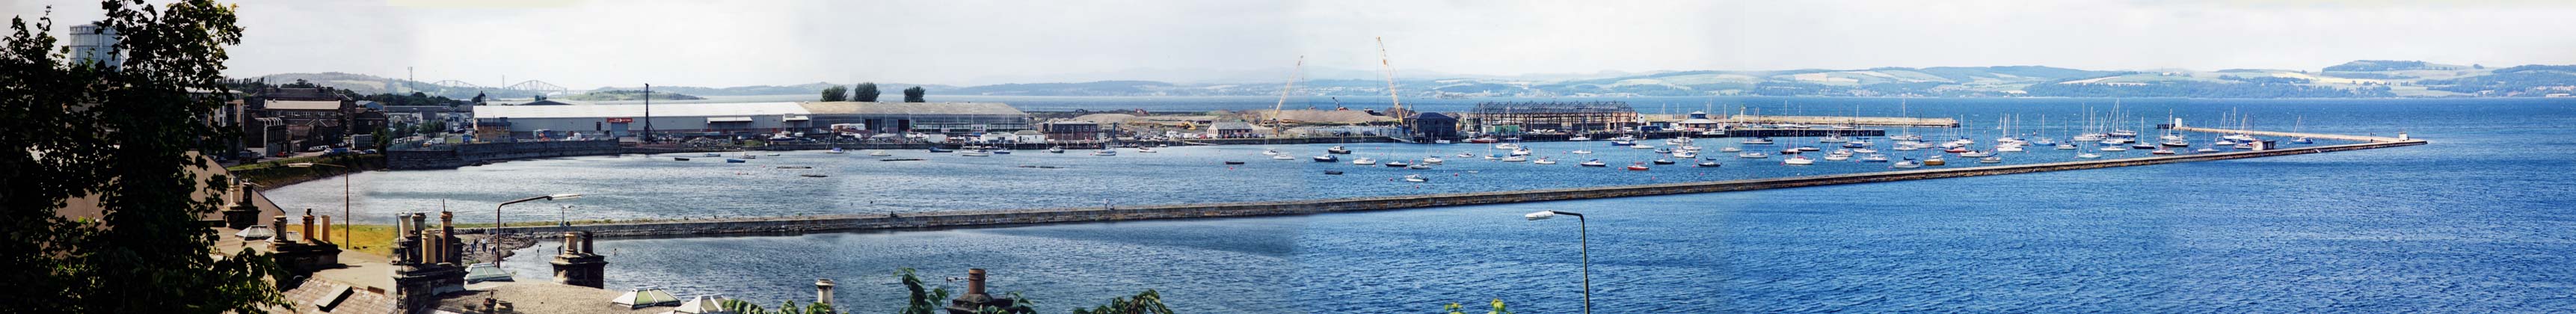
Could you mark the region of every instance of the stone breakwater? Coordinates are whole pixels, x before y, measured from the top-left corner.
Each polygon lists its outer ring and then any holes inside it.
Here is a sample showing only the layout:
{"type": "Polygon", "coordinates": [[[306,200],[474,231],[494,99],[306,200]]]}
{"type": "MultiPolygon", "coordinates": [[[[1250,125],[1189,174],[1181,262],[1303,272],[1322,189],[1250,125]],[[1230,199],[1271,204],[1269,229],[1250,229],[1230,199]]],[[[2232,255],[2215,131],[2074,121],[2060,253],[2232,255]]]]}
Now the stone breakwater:
{"type": "MultiPolygon", "coordinates": [[[[667,236],[814,232],[827,231],[958,227],[1058,223],[1290,215],[1508,203],[1590,199],[1753,190],[2073,170],[2266,157],[2423,145],[2426,141],[2388,139],[2384,141],[2286,149],[2061,162],[2038,164],[1970,167],[1718,181],[1493,192],[1459,193],[1287,201],[1164,205],[941,212],[933,213],[844,215],[578,225],[570,230],[595,232],[605,236],[667,236]]],[[[535,233],[563,231],[562,227],[502,227],[503,233],[535,233]]],[[[484,232],[477,228],[465,232],[484,232]]]]}

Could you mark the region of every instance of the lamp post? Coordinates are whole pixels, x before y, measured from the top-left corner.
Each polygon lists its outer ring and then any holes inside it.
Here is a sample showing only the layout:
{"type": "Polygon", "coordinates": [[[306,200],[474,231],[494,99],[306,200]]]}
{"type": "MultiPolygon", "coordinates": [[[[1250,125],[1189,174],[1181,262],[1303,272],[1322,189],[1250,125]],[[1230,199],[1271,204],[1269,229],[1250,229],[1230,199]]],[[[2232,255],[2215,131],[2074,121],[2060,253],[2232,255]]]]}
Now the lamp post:
{"type": "Polygon", "coordinates": [[[1588,223],[1583,214],[1571,212],[1549,210],[1526,214],[1525,219],[1534,221],[1553,218],[1558,215],[1573,216],[1578,218],[1579,243],[1582,257],[1582,272],[1584,303],[1583,307],[1584,313],[1589,314],[1591,306],[1591,291],[1589,287],[1588,229],[1588,223]]]}
{"type": "MultiPolygon", "coordinates": [[[[298,168],[308,168],[316,166],[325,166],[339,168],[344,170],[342,177],[344,185],[344,211],[342,217],[344,220],[340,227],[343,234],[341,241],[348,242],[353,242],[351,236],[352,225],[356,224],[355,216],[351,215],[352,193],[349,178],[354,173],[348,171],[349,167],[339,165],[305,162],[307,163],[293,163],[285,164],[289,167],[298,168]]],[[[324,230],[325,233],[330,230],[324,230]]]]}
{"type": "MultiPolygon", "coordinates": [[[[494,241],[498,241],[499,235],[498,228],[502,226],[501,209],[507,205],[518,203],[541,200],[569,200],[581,198],[583,194],[573,193],[565,193],[561,194],[556,194],[523,198],[509,201],[501,203],[495,206],[495,220],[493,224],[486,233],[494,241]]],[[[493,261],[495,265],[499,265],[501,257],[497,250],[498,246],[486,246],[493,249],[494,260],[493,261]]]]}

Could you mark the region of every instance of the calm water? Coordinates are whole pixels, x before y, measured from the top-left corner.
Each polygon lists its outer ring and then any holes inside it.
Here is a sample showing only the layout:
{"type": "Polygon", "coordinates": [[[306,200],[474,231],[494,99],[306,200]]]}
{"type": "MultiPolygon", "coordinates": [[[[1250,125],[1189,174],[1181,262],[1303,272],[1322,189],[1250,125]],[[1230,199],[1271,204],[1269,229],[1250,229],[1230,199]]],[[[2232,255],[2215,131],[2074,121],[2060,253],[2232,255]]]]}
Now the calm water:
{"type": "MultiPolygon", "coordinates": [[[[2435,145],[2230,161],[1761,191],[1298,216],[785,236],[608,240],[610,286],[663,285],[683,294],[720,293],[760,300],[809,299],[815,277],[842,281],[841,301],[869,312],[891,311],[901,296],[891,270],[913,266],[936,278],[961,275],[969,267],[993,269],[995,291],[1023,291],[1053,312],[1152,287],[1187,312],[1325,313],[1431,311],[1446,303],[1504,299],[1522,313],[1574,313],[1581,309],[1575,220],[1523,221],[1518,215],[1536,210],[1576,210],[1604,220],[1591,233],[1595,306],[1607,312],[2552,312],[2576,307],[2576,211],[2566,166],[2576,163],[2576,101],[2530,100],[2128,100],[2123,109],[2160,118],[2168,109],[2203,122],[2231,109],[2253,115],[2260,128],[2283,129],[2300,116],[2307,131],[2358,134],[2406,131],[2435,145]]],[[[1412,171],[1259,159],[1255,147],[1222,147],[1100,158],[1024,155],[972,160],[952,156],[924,162],[812,162],[836,176],[815,181],[757,167],[812,159],[861,157],[793,154],[735,165],[627,158],[585,158],[507,163],[443,172],[398,172],[359,177],[370,198],[447,198],[453,204],[582,189],[591,194],[573,210],[641,216],[821,213],[1089,205],[1296,197],[1301,198],[1659,182],[1871,170],[1884,166],[1824,162],[1806,169],[1728,158],[1719,170],[1666,166],[1645,173],[1507,164],[1461,159],[1440,170],[1412,171]],[[1454,174],[1420,186],[1385,181],[1407,171],[1454,174]],[[1215,161],[1243,158],[1253,164],[1228,170],[1215,161]],[[674,210],[639,204],[710,202],[674,210]],[[1322,176],[1319,169],[1351,170],[1348,176],[1322,176]],[[1015,168],[1021,164],[1063,165],[1066,169],[1015,168]]],[[[1913,100],[1915,114],[1965,116],[1972,138],[1993,138],[1988,121],[2009,113],[2059,119],[2105,100],[2027,99],[2019,100],[1913,100]]],[[[1891,99],[1788,99],[1812,110],[1894,110],[1891,99]]],[[[1353,145],[1382,158],[1457,152],[1421,146],[1353,145]]],[[[281,189],[279,202],[327,205],[319,183],[281,189]]],[[[2006,159],[2033,163],[2072,152],[2036,150],[2006,159]]],[[[1595,157],[1614,162],[1645,157],[1597,146],[1595,157]]],[[[509,265],[523,274],[545,274],[541,261],[521,259],[509,265]]],[[[1600,143],[1542,144],[1541,152],[1572,149],[1600,143]]]]}

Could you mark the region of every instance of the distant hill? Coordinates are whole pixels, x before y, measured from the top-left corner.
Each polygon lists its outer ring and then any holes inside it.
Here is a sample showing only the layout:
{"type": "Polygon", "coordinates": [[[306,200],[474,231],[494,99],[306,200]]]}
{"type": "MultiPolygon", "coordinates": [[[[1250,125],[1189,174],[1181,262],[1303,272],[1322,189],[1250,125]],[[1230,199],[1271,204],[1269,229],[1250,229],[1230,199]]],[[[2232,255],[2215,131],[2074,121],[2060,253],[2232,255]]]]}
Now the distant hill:
{"type": "MultiPolygon", "coordinates": [[[[646,93],[641,90],[599,90],[581,94],[561,97],[560,99],[578,101],[621,101],[644,100],[646,93]]],[[[650,93],[652,100],[700,100],[706,98],[676,93],[656,91],[650,93]]]]}
{"type": "MultiPolygon", "coordinates": [[[[1793,96],[2066,97],[2331,98],[2364,97],[2535,97],[2576,92],[2576,65],[2529,65],[2500,68],[2449,65],[2418,61],[2360,60],[2327,67],[2323,71],[2256,69],[2120,71],[2024,66],[1766,70],[1762,71],[1727,70],[1603,72],[1592,75],[1549,75],[1401,78],[1395,88],[1407,97],[1592,97],[1750,95],[1793,96]]],[[[928,84],[878,83],[888,96],[915,85],[928,89],[931,95],[1090,96],[1277,96],[1285,82],[1233,83],[1179,83],[1137,80],[1105,80],[1101,81],[955,86],[928,84]]],[[[723,87],[655,86],[653,91],[702,96],[812,95],[837,83],[820,82],[796,85],[723,87]]],[[[1296,84],[1295,94],[1319,96],[1386,96],[1388,83],[1380,79],[1307,79],[1296,84]]],[[[370,93],[389,88],[400,89],[405,81],[345,73],[297,73],[266,76],[273,82],[303,78],[316,83],[370,93]]],[[[462,99],[472,97],[473,91],[445,89],[432,94],[462,99]]],[[[630,90],[638,87],[615,87],[602,90],[630,90]]]]}

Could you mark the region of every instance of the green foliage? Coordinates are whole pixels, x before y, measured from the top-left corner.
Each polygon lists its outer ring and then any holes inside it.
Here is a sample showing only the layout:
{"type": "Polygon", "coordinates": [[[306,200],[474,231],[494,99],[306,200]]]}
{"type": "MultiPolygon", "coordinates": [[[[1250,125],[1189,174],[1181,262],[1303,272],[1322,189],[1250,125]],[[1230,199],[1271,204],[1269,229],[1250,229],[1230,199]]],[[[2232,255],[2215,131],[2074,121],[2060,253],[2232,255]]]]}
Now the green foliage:
{"type": "Polygon", "coordinates": [[[1157,291],[1149,289],[1131,297],[1117,297],[1112,299],[1109,304],[1103,305],[1089,309],[1074,309],[1073,314],[1174,314],[1161,300],[1157,291]]]}
{"type": "Polygon", "coordinates": [[[820,101],[829,102],[844,101],[848,100],[848,94],[849,90],[846,86],[834,85],[821,90],[821,97],[820,101]]]}
{"type": "Polygon", "coordinates": [[[548,99],[546,95],[540,94],[536,94],[538,95],[533,95],[533,101],[543,101],[548,99]]]}
{"type": "Polygon", "coordinates": [[[135,0],[102,1],[103,24],[119,31],[117,49],[127,57],[113,72],[98,66],[66,64],[48,16],[31,25],[22,17],[12,19],[0,63],[0,127],[0,167],[0,182],[10,182],[0,196],[0,277],[0,294],[20,299],[0,303],[0,313],[188,313],[263,312],[262,307],[287,305],[270,281],[289,281],[268,256],[247,250],[229,255],[214,251],[216,235],[196,220],[219,207],[218,195],[193,196],[201,183],[217,190],[231,186],[224,176],[198,177],[189,170],[209,162],[209,157],[192,151],[214,151],[214,139],[230,135],[199,120],[223,106],[227,97],[196,98],[189,89],[227,90],[223,76],[226,45],[238,44],[242,36],[232,6],[205,0],[179,0],[155,7],[135,0]],[[97,219],[68,219],[55,212],[75,197],[94,197],[105,215],[97,219]]]}
{"type": "Polygon", "coordinates": [[[931,289],[926,287],[925,283],[916,275],[916,270],[909,268],[898,269],[898,276],[909,293],[908,304],[899,314],[937,314],[945,312],[941,303],[950,299],[950,291],[944,288],[931,289]]]}
{"type": "Polygon", "coordinates": [[[386,149],[392,141],[391,135],[393,135],[391,128],[380,127],[371,133],[372,143],[367,143],[371,149],[382,151],[386,149]]]}
{"type": "Polygon", "coordinates": [[[877,102],[882,93],[877,84],[870,82],[864,82],[858,84],[853,87],[853,94],[855,101],[864,102],[877,102]]]}
{"type": "MultiPolygon", "coordinates": [[[[1494,298],[1490,303],[1491,308],[1488,314],[1511,314],[1512,312],[1508,310],[1504,302],[1494,298]]],[[[1442,312],[1448,314],[1468,314],[1463,311],[1463,306],[1459,303],[1451,303],[1444,306],[1442,312]]]]}
{"type": "Polygon", "coordinates": [[[926,102],[924,98],[926,90],[919,86],[915,86],[904,90],[903,92],[905,96],[904,102],[911,103],[917,103],[926,102]]]}

